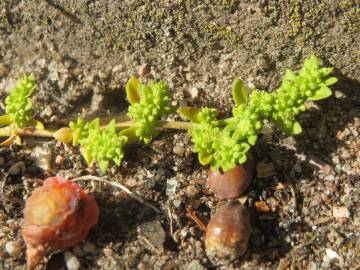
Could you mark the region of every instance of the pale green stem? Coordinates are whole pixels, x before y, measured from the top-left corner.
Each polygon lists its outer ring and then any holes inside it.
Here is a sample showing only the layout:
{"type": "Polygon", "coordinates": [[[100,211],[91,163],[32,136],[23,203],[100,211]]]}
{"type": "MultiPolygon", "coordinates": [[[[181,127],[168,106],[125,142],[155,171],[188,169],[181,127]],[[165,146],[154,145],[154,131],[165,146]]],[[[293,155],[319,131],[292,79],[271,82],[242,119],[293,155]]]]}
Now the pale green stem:
{"type": "MultiPolygon", "coordinates": [[[[157,128],[179,129],[187,130],[197,125],[197,124],[189,122],[175,121],[171,121],[161,120],[157,122],[157,128]]],[[[125,128],[130,127],[135,123],[132,121],[126,121],[124,122],[117,122],[116,125],[117,128],[121,129],[125,128]]]]}

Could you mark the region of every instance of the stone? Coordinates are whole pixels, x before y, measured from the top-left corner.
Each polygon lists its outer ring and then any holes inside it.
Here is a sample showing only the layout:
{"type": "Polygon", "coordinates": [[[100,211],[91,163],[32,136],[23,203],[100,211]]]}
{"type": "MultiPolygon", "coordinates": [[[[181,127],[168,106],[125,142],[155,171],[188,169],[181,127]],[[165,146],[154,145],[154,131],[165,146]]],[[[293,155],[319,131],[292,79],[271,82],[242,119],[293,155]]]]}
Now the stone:
{"type": "Polygon", "coordinates": [[[87,241],[84,245],[83,247],[83,251],[85,251],[87,253],[95,253],[96,251],[96,246],[92,243],[87,241]]]}
{"type": "Polygon", "coordinates": [[[17,241],[11,241],[6,243],[5,248],[6,252],[12,257],[16,258],[19,257],[22,247],[21,249],[21,244],[17,241]]]}
{"type": "Polygon", "coordinates": [[[261,162],[256,166],[257,176],[259,178],[263,178],[273,176],[277,174],[275,170],[275,168],[273,164],[271,163],[261,162]]]}
{"type": "Polygon", "coordinates": [[[160,222],[161,221],[156,220],[152,221],[141,224],[138,228],[138,234],[147,239],[155,248],[159,250],[163,250],[163,244],[165,241],[166,235],[164,230],[160,222]]]}
{"type": "Polygon", "coordinates": [[[191,261],[186,267],[186,270],[205,270],[204,266],[203,266],[199,260],[195,260],[191,261]]]}
{"type": "Polygon", "coordinates": [[[76,270],[80,269],[80,262],[76,256],[75,256],[70,252],[65,252],[64,255],[65,263],[68,270],[76,270]]]}

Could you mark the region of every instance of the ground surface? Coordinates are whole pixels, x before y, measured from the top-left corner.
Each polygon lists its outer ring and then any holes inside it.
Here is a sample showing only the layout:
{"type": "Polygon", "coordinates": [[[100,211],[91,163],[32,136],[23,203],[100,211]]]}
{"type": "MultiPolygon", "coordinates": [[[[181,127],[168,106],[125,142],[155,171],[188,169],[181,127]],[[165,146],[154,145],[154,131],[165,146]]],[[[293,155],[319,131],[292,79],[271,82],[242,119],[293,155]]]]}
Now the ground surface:
{"type": "MultiPolygon", "coordinates": [[[[137,73],[141,65],[146,64],[151,72],[145,79],[163,79],[170,85],[175,105],[212,106],[229,113],[232,105],[230,90],[233,79],[240,77],[251,87],[268,90],[276,89],[286,68],[297,70],[307,56],[314,53],[328,65],[334,66],[339,82],[333,87],[335,94],[329,99],[319,103],[301,117],[304,133],[296,137],[286,137],[275,130],[263,137],[255,149],[258,165],[256,178],[247,191],[245,204],[253,214],[254,230],[248,251],[242,259],[226,266],[231,269],[360,269],[360,91],[359,4],[355,1],[271,1],[166,1],[119,1],[1,0],[0,5],[0,71],[1,109],[6,94],[23,73],[32,72],[37,76],[38,86],[33,98],[36,117],[50,126],[58,126],[81,113],[87,116],[120,113],[127,110],[123,87],[130,76],[137,73]],[[272,210],[263,214],[254,208],[255,201],[264,200],[272,210]],[[329,256],[334,252],[339,256],[330,264],[329,256]]],[[[206,186],[206,168],[201,167],[192,153],[189,137],[183,132],[165,132],[148,146],[140,145],[130,149],[122,166],[109,171],[111,179],[122,183],[162,210],[163,214],[157,215],[150,209],[111,187],[95,184],[86,186],[97,199],[101,209],[100,221],[85,242],[70,250],[81,262],[81,269],[202,269],[223,267],[211,263],[205,255],[203,233],[185,213],[190,204],[205,222],[220,204],[206,186]],[[166,188],[176,183],[176,191],[166,188]]],[[[44,179],[46,173],[35,162],[38,151],[49,151],[42,167],[49,167],[54,172],[71,178],[90,173],[97,174],[96,170],[88,171],[76,149],[66,149],[62,145],[29,139],[24,146],[0,149],[1,200],[0,205],[0,269],[25,269],[24,250],[20,230],[24,198],[28,197],[38,179],[44,179]],[[20,255],[11,257],[4,248],[12,240],[21,247],[20,255]]],[[[62,254],[54,256],[39,269],[62,269],[62,254]]]]}

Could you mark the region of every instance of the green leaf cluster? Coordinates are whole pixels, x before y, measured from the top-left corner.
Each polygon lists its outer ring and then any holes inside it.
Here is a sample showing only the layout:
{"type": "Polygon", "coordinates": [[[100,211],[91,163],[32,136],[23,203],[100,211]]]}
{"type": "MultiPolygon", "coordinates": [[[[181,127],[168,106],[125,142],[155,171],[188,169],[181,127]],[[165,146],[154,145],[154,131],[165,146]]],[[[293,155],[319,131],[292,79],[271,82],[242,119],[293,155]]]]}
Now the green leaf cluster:
{"type": "Polygon", "coordinates": [[[30,96],[35,88],[36,86],[35,77],[32,73],[31,75],[25,76],[20,80],[16,84],[15,88],[12,90],[10,95],[5,99],[6,109],[6,113],[10,116],[11,122],[15,124],[18,127],[25,127],[29,125],[32,118],[32,104],[30,98],[30,96]]]}
{"type": "Polygon", "coordinates": [[[226,171],[232,168],[234,164],[242,163],[246,161],[246,152],[250,149],[250,145],[244,141],[240,141],[235,134],[229,130],[230,124],[228,124],[225,128],[221,128],[221,121],[217,120],[217,111],[213,109],[203,108],[198,114],[196,125],[189,130],[194,147],[194,152],[198,153],[200,163],[204,165],[209,164],[213,170],[221,168],[226,171]]]}
{"type": "Polygon", "coordinates": [[[209,164],[213,170],[220,168],[224,171],[231,169],[237,164],[245,163],[246,159],[246,154],[249,150],[251,145],[255,145],[260,131],[263,125],[263,119],[272,119],[279,129],[288,134],[294,135],[301,133],[302,129],[300,123],[296,121],[296,116],[301,112],[306,110],[305,102],[308,100],[318,100],[326,98],[331,95],[331,91],[328,86],[333,84],[338,80],[334,77],[329,77],[333,68],[321,68],[319,60],[314,56],[310,56],[305,62],[298,74],[292,72],[287,70],[281,85],[277,91],[270,93],[258,90],[248,91],[241,80],[235,80],[232,91],[235,105],[232,111],[233,116],[224,120],[217,120],[216,110],[207,108],[200,110],[185,108],[178,109],[178,112],[196,124],[189,131],[194,147],[194,152],[198,153],[199,161],[203,164],[209,164]]]}
{"type": "Polygon", "coordinates": [[[90,122],[86,122],[79,117],[76,122],[71,122],[69,125],[73,132],[73,145],[75,146],[80,145],[80,149],[87,163],[92,164],[95,160],[104,174],[107,171],[111,160],[117,165],[119,166],[124,155],[123,148],[127,141],[127,137],[120,134],[116,130],[115,120],[112,120],[103,130],[99,124],[99,118],[95,119],[90,122]]]}
{"type": "Polygon", "coordinates": [[[298,75],[289,70],[287,70],[281,85],[276,94],[273,106],[273,111],[271,115],[272,119],[279,129],[288,134],[297,134],[301,133],[302,129],[299,123],[295,119],[298,114],[306,110],[305,102],[308,100],[320,100],[329,97],[332,93],[329,86],[337,82],[337,78],[328,76],[332,73],[332,68],[320,68],[320,62],[315,55],[313,55],[306,59],[303,66],[298,75]]]}
{"type": "Polygon", "coordinates": [[[170,95],[168,86],[162,81],[148,85],[142,84],[134,77],[132,77],[127,84],[126,90],[128,99],[131,104],[129,108],[128,112],[134,124],[136,136],[146,144],[148,144],[157,133],[157,121],[174,111],[173,107],[170,104],[170,95]]]}

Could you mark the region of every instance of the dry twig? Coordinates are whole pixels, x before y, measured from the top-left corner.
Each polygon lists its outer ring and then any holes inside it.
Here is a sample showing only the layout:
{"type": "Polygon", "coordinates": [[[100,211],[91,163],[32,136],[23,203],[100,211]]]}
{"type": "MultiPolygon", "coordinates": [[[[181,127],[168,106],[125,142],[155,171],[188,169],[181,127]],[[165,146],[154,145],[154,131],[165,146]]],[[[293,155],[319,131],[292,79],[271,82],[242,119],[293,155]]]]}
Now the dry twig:
{"type": "Polygon", "coordinates": [[[119,183],[111,181],[106,180],[104,177],[99,177],[91,175],[85,175],[87,176],[83,176],[76,178],[75,178],[71,180],[75,182],[78,181],[96,181],[100,182],[105,183],[118,188],[122,190],[128,194],[131,197],[136,200],[140,203],[145,205],[152,209],[157,213],[160,213],[160,210],[154,206],[147,202],[139,196],[131,191],[125,186],[119,183]]]}

